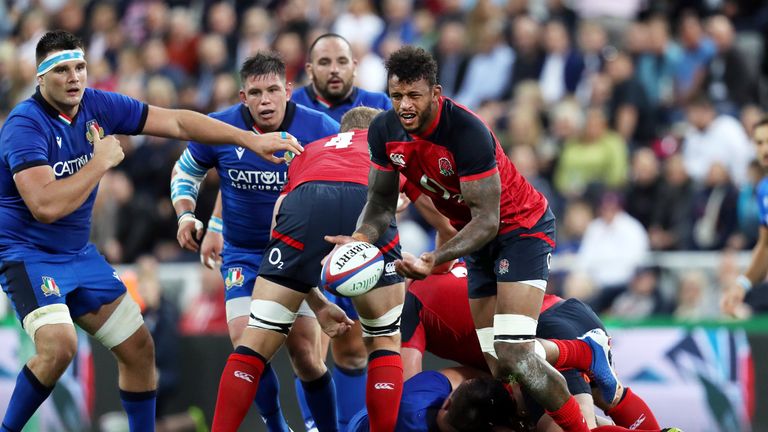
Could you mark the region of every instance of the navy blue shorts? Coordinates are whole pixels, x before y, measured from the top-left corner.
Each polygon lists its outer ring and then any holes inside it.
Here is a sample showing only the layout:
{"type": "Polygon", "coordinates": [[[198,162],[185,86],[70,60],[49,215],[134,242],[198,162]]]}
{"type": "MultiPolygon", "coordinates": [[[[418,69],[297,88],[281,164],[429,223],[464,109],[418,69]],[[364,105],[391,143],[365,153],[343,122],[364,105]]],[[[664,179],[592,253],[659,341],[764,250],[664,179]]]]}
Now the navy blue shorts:
{"type": "MultiPolygon", "coordinates": [[[[317,181],[302,184],[287,195],[281,205],[271,239],[264,253],[259,275],[271,281],[306,294],[312,288],[318,286],[322,269],[321,260],[333,249],[333,245],[324,240],[324,235],[350,235],[355,231],[358,218],[367,200],[367,187],[356,183],[332,182],[324,182],[317,181]]],[[[402,282],[403,278],[394,271],[394,261],[401,258],[399,239],[394,218],[389,228],[375,244],[381,250],[385,260],[385,270],[376,287],[386,286],[402,282]]]]}
{"type": "MultiPolygon", "coordinates": [[[[603,323],[589,306],[577,299],[569,299],[552,306],[540,315],[536,334],[537,338],[550,339],[574,340],[591,330],[599,328],[605,330],[603,323]]],[[[590,385],[584,378],[582,372],[572,369],[560,371],[566,380],[570,394],[574,395],[591,393],[590,385]]],[[[526,395],[526,400],[531,418],[535,419],[543,415],[544,410],[530,397],[526,395]]]]}
{"type": "Polygon", "coordinates": [[[468,272],[468,290],[469,298],[483,298],[497,295],[497,282],[545,281],[548,279],[551,256],[555,246],[555,216],[548,207],[546,211],[533,227],[529,229],[521,228],[498,236],[480,249],[466,257],[466,261],[468,272]]]}
{"type": "Polygon", "coordinates": [[[81,252],[68,256],[35,252],[22,260],[0,261],[0,284],[11,300],[18,319],[22,322],[26,315],[41,307],[53,304],[66,304],[73,318],[98,310],[102,305],[110,303],[126,292],[126,288],[114,269],[106,261],[93,244],[88,244],[81,252]]]}
{"type": "Polygon", "coordinates": [[[225,285],[226,290],[225,299],[227,301],[238,298],[245,297],[251,297],[260,264],[262,260],[262,252],[249,252],[233,247],[227,248],[226,245],[222,255],[222,265],[220,269],[225,285]]]}

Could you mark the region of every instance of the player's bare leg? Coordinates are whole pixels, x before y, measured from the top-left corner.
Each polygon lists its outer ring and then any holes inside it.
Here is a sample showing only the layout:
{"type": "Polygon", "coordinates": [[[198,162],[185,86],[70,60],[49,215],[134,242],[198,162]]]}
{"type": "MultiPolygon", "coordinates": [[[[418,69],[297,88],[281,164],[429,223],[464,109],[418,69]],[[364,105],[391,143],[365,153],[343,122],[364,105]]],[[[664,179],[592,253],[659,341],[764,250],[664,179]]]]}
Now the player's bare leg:
{"type": "Polygon", "coordinates": [[[495,314],[496,306],[496,296],[491,296],[469,300],[470,309],[477,333],[483,355],[492,373],[495,377],[497,368],[497,358],[493,342],[493,318],[495,314]]]}
{"type": "Polygon", "coordinates": [[[543,299],[544,291],[528,284],[513,282],[498,282],[496,312],[494,319],[494,346],[498,359],[496,376],[504,380],[513,380],[519,383],[547,412],[564,431],[588,431],[587,426],[577,404],[568,391],[565,380],[552,366],[534,352],[534,344],[536,325],[543,299]]]}
{"type": "Polygon", "coordinates": [[[252,317],[240,338],[240,344],[229,358],[221,377],[213,423],[213,432],[236,432],[257,392],[259,380],[266,364],[283,344],[296,318],[296,313],[306,294],[287,288],[258,276],[253,292],[251,310],[252,317]]]}
{"type": "Polygon", "coordinates": [[[395,427],[403,384],[403,369],[400,354],[400,318],[404,297],[404,283],[398,283],[373,290],[353,300],[361,322],[364,343],[369,354],[366,396],[366,404],[369,415],[371,432],[393,432],[395,427]]]}
{"type": "Polygon", "coordinates": [[[131,431],[153,431],[155,426],[156,374],[154,344],[149,330],[145,326],[138,307],[126,293],[116,300],[103,306],[95,312],[83,315],[76,320],[79,326],[90,333],[114,354],[117,360],[119,377],[118,381],[122,403],[128,415],[131,431]]]}

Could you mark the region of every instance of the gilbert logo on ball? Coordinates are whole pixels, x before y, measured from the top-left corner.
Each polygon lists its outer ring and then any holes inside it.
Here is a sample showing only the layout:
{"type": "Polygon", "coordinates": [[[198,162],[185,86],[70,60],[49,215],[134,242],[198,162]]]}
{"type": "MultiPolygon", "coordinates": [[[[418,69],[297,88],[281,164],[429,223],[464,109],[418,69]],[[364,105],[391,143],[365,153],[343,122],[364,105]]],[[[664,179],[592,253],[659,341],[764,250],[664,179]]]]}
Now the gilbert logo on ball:
{"type": "Polygon", "coordinates": [[[355,241],[343,245],[336,249],[323,266],[321,277],[321,286],[333,294],[348,297],[353,297],[366,293],[374,287],[382,275],[385,263],[380,250],[375,246],[366,242],[355,241]]]}

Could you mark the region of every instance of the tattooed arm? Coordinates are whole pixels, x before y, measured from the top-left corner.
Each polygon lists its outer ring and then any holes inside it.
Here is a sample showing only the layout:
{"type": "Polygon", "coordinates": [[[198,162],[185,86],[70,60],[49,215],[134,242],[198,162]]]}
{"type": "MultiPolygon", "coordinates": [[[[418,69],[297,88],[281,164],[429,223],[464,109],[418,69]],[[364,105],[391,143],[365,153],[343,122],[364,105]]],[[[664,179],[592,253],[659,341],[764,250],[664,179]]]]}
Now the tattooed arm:
{"type": "Polygon", "coordinates": [[[405,256],[402,260],[395,261],[397,272],[406,277],[417,279],[424,279],[430,274],[436,265],[464,256],[479,249],[496,236],[499,228],[500,218],[500,201],[501,187],[499,174],[497,173],[486,178],[461,183],[461,189],[464,200],[471,210],[472,220],[452,238],[433,252],[424,253],[417,259],[405,256]]]}
{"type": "Polygon", "coordinates": [[[469,206],[472,218],[470,222],[465,226],[450,240],[433,252],[436,264],[465,256],[481,248],[497,235],[500,221],[500,203],[501,187],[499,173],[485,178],[461,183],[461,190],[464,201],[469,206]]]}
{"type": "Polygon", "coordinates": [[[358,221],[358,228],[351,236],[341,235],[324,237],[326,241],[339,245],[355,240],[375,243],[378,239],[387,229],[395,214],[399,192],[399,174],[395,171],[385,171],[371,167],[369,174],[369,183],[367,201],[358,221]]]}
{"type": "Polygon", "coordinates": [[[367,202],[362,212],[356,232],[352,236],[353,238],[373,243],[386,231],[395,215],[399,191],[399,174],[395,171],[384,171],[371,167],[369,174],[369,184],[367,202]]]}

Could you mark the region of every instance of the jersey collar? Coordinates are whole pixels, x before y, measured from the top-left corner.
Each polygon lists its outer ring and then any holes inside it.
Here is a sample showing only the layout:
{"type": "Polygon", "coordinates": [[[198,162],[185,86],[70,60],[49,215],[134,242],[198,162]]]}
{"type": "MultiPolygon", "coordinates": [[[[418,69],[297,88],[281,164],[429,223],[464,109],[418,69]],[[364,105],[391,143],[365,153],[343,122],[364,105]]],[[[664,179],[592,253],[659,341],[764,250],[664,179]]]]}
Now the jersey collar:
{"type": "Polygon", "coordinates": [[[47,101],[42,95],[38,86],[32,98],[40,104],[45,112],[52,118],[57,120],[69,126],[73,124],[77,116],[82,110],[82,106],[80,106],[76,115],[71,118],[65,114],[60,112],[47,101]]]}
{"type": "Polygon", "coordinates": [[[346,104],[350,104],[354,103],[358,93],[358,88],[354,85],[348,97],[334,104],[316,93],[312,84],[305,85],[305,88],[307,93],[310,99],[321,105],[327,109],[346,104]]]}
{"type": "MultiPolygon", "coordinates": [[[[276,131],[288,131],[288,129],[292,123],[296,112],[296,105],[293,101],[288,101],[286,107],[284,118],[280,125],[278,127],[276,131]]],[[[241,115],[246,125],[250,125],[252,131],[258,135],[265,133],[258,128],[247,106],[242,104],[240,109],[241,115]]]]}
{"type": "Polygon", "coordinates": [[[445,98],[444,96],[440,96],[438,103],[438,109],[437,114],[434,120],[424,132],[420,134],[410,134],[414,137],[420,139],[425,139],[433,133],[437,127],[440,121],[445,98]]]}

